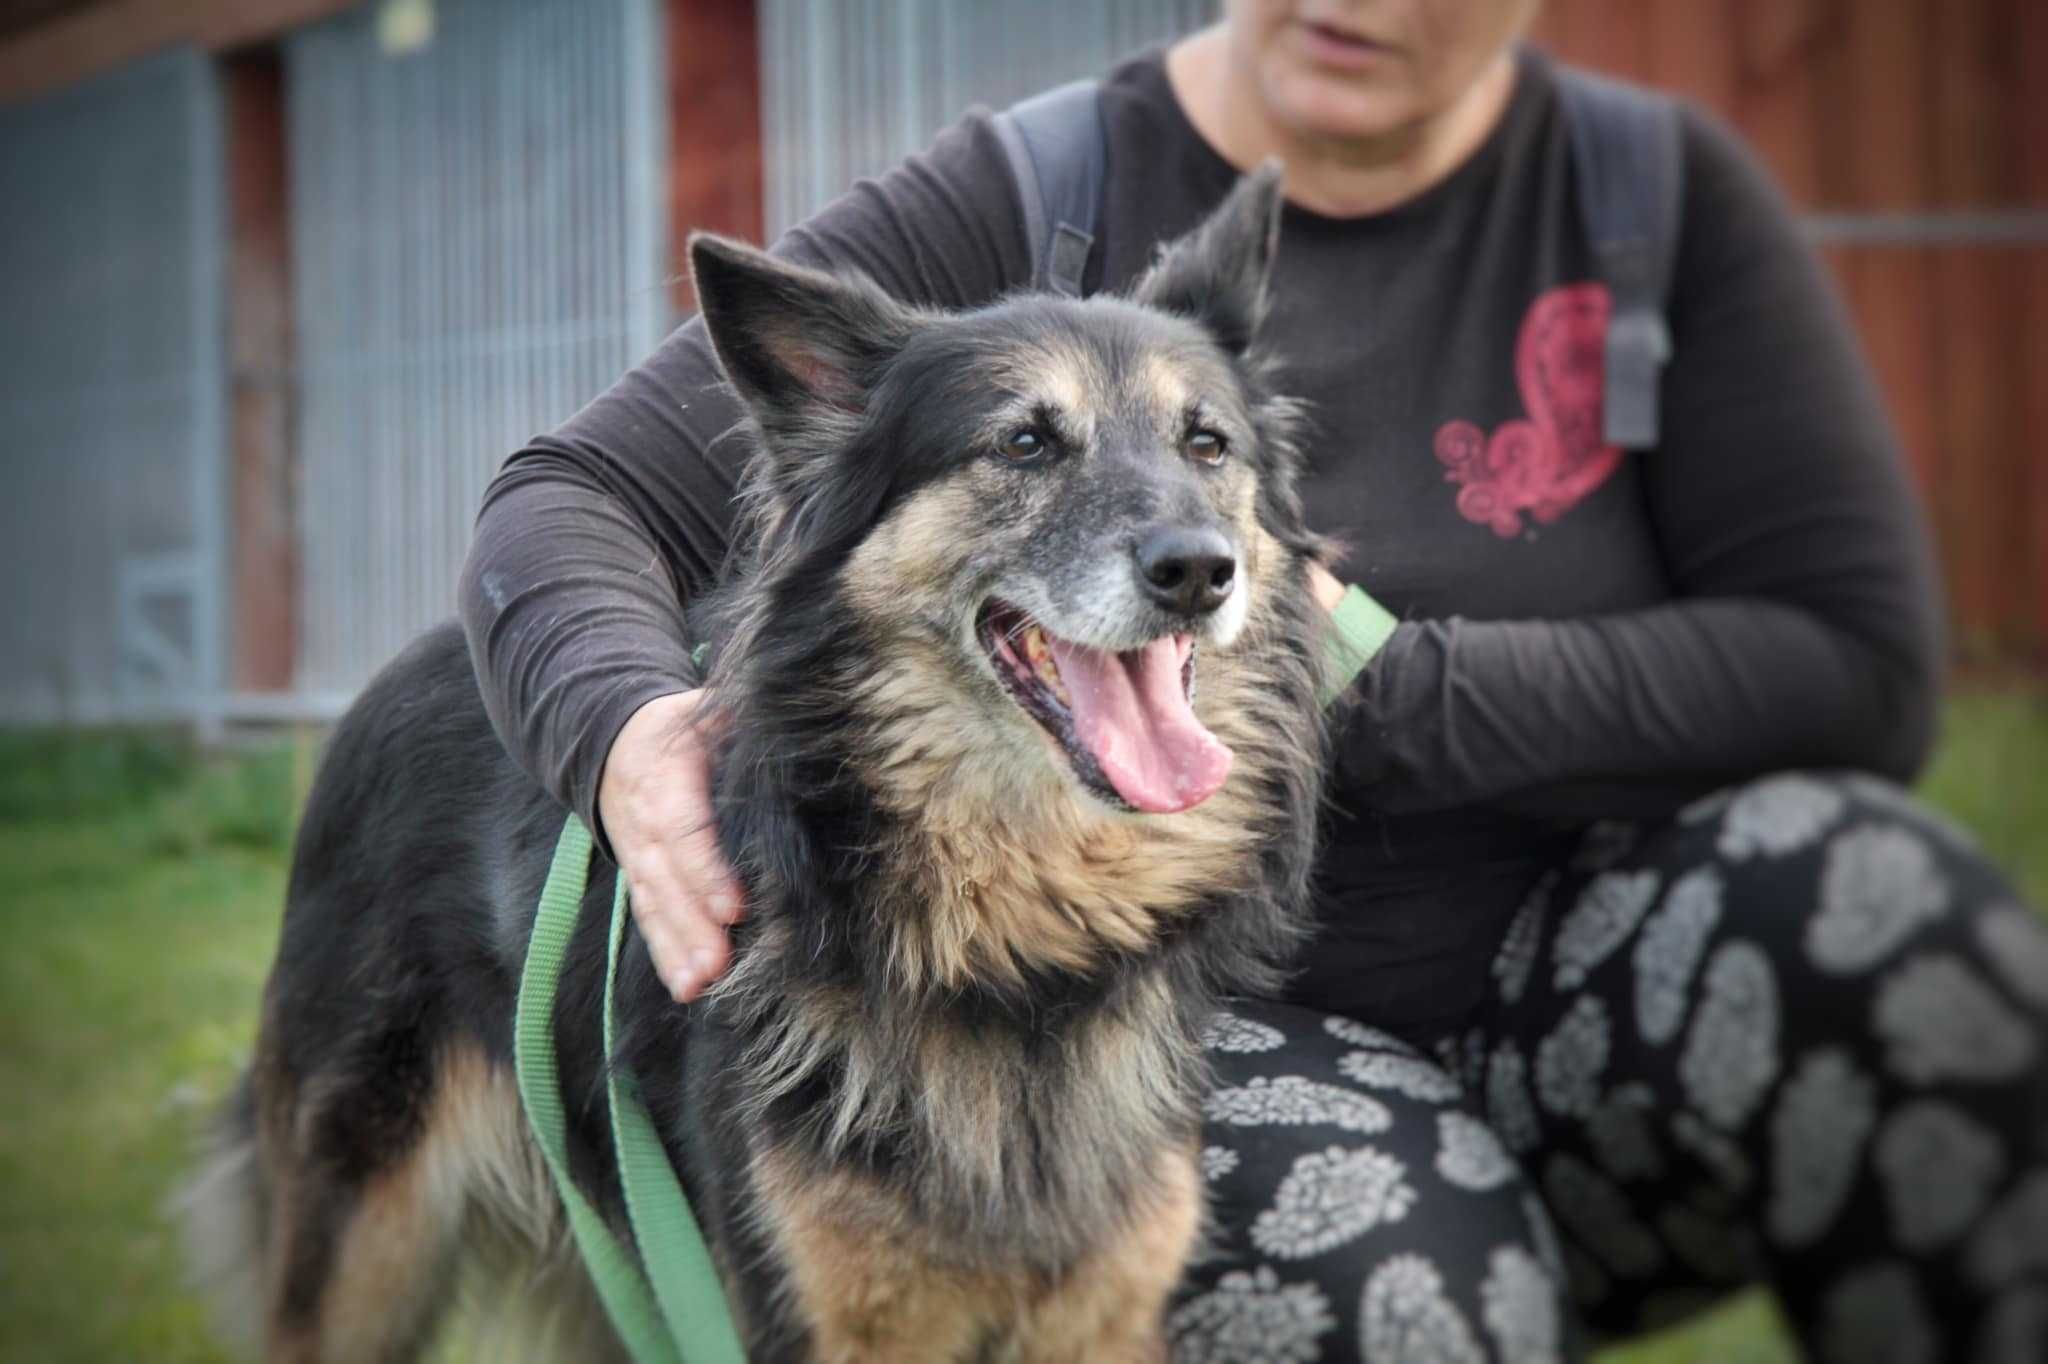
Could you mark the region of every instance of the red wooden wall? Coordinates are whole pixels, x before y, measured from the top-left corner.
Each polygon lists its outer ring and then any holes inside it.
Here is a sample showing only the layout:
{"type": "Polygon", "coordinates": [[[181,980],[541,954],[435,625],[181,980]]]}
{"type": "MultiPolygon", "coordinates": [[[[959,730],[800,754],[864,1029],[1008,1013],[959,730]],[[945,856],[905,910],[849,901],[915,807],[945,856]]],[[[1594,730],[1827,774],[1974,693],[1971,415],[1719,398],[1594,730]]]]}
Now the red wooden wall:
{"type": "Polygon", "coordinates": [[[296,659],[299,556],[291,395],[292,343],[287,145],[283,65],[275,45],[263,44],[241,49],[222,60],[228,196],[227,341],[230,366],[230,448],[232,476],[232,686],[239,692],[279,691],[290,687],[296,659]]]}
{"type": "Polygon", "coordinates": [[[1798,206],[1854,231],[1921,214],[1916,234],[1885,232],[1896,240],[1825,245],[1912,461],[1938,536],[1961,657],[2048,664],[2048,241],[2037,226],[2048,203],[2048,4],[2041,0],[1546,0],[1536,36],[1566,59],[1683,93],[1718,112],[1749,137],[1798,206]],[[2019,238],[1992,244],[1968,239],[1989,213],[1991,230],[2019,238]]]}
{"type": "Polygon", "coordinates": [[[758,243],[763,235],[763,172],[760,112],[761,89],[755,0],[667,0],[669,215],[673,268],[671,298],[678,310],[694,309],[684,245],[691,230],[712,231],[758,243]]]}

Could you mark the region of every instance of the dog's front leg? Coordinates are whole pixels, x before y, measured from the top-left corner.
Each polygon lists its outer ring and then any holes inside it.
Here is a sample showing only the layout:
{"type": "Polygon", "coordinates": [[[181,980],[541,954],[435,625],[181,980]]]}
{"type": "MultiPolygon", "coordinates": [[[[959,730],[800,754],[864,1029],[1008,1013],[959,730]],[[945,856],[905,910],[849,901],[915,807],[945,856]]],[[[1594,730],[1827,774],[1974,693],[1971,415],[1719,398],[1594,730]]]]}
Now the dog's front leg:
{"type": "Polygon", "coordinates": [[[897,1198],[874,1182],[841,1173],[820,1172],[799,1159],[773,1152],[755,1160],[753,1173],[761,1199],[762,1221],[784,1280],[779,1309],[792,1315],[817,1364],[953,1364],[978,1358],[1001,1312],[991,1307],[1015,1296],[1015,1287],[993,1275],[950,1268],[910,1226],[897,1198]]]}
{"type": "Polygon", "coordinates": [[[1078,1264],[1031,1309],[1018,1336],[1019,1364],[1063,1364],[1078,1360],[1102,1361],[1106,1364],[1162,1364],[1167,1357],[1163,1318],[1166,1304],[1193,1254],[1206,1203],[1194,1151],[1175,1150],[1163,1155],[1152,1195],[1139,1204],[1120,1235],[1078,1264]]]}

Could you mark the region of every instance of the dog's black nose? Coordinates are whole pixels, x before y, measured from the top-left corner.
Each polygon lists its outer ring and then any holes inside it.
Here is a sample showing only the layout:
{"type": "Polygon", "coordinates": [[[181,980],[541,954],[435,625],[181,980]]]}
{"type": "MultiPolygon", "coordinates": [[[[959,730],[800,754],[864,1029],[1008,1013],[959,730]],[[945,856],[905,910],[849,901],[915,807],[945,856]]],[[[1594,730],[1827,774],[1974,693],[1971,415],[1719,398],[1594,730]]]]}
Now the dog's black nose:
{"type": "Polygon", "coordinates": [[[1205,614],[1219,607],[1230,595],[1235,582],[1235,560],[1231,545],[1224,535],[1216,529],[1184,526],[1155,527],[1142,536],[1135,551],[1139,579],[1145,593],[1161,607],[1185,614],[1205,614]]]}

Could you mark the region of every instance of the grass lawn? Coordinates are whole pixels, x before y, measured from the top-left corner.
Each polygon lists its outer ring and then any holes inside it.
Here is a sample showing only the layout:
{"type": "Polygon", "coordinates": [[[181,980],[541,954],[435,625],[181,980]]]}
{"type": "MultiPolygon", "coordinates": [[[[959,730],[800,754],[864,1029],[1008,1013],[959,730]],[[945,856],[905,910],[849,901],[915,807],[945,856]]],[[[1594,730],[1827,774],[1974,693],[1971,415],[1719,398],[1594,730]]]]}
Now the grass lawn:
{"type": "MultiPolygon", "coordinates": [[[[311,765],[304,745],[203,761],[171,742],[137,736],[84,743],[31,737],[0,739],[0,970],[0,1313],[0,1360],[42,1364],[221,1361],[196,1302],[180,1288],[175,1245],[160,1210],[184,1163],[193,1131],[249,1046],[282,898],[289,817],[311,765]]],[[[2048,902],[2048,692],[1967,696],[1952,707],[1947,739],[1923,791],[1974,831],[2038,904],[2048,902]]],[[[1762,1295],[1750,1295],[1684,1330],[1609,1351],[1602,1364],[1782,1364],[1795,1358],[1762,1295]]]]}

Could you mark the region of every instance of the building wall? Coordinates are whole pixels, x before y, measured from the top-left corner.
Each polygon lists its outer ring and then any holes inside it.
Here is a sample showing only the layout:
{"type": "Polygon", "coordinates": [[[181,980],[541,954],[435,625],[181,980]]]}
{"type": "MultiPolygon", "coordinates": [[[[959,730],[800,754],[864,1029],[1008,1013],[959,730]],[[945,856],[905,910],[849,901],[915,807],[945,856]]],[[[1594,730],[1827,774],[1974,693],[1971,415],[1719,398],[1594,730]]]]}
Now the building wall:
{"type": "Polygon", "coordinates": [[[45,722],[199,714],[218,689],[223,658],[224,423],[223,419],[221,121],[216,89],[204,58],[190,49],[157,55],[36,100],[0,107],[0,295],[7,300],[8,325],[0,330],[0,429],[6,430],[6,496],[0,499],[0,580],[8,584],[0,624],[0,719],[45,722]]]}
{"type": "Polygon", "coordinates": [[[660,82],[660,11],[654,0],[437,0],[432,41],[401,55],[381,49],[372,11],[353,12],[291,34],[285,41],[301,577],[295,688],[318,709],[347,695],[425,626],[453,614],[456,577],[486,483],[508,454],[572,413],[653,347],[669,320],[660,82]]]}
{"type": "Polygon", "coordinates": [[[1183,34],[1207,22],[1215,7],[1212,0],[1050,0],[1032,4],[959,3],[955,0],[761,0],[760,9],[767,226],[772,235],[816,211],[861,177],[875,175],[930,141],[937,131],[973,105],[997,108],[1069,80],[1097,74],[1129,51],[1183,34]]]}

